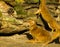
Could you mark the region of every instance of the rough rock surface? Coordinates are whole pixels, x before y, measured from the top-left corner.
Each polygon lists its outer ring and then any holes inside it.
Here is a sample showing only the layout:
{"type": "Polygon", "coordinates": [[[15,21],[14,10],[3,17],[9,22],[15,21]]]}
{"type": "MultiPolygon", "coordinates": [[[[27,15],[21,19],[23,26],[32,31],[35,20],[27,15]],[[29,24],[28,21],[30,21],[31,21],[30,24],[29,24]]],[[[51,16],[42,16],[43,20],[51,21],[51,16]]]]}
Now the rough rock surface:
{"type": "MultiPolygon", "coordinates": [[[[44,26],[39,16],[37,20],[37,17],[38,15],[35,15],[33,12],[36,12],[38,9],[39,6],[38,6],[39,4],[35,4],[35,3],[34,4],[33,3],[31,4],[29,3],[29,1],[28,1],[29,4],[19,5],[20,7],[24,8],[21,11],[23,12],[20,14],[20,15],[16,16],[16,12],[14,16],[7,15],[6,17],[5,14],[7,14],[7,13],[3,13],[3,17],[2,18],[3,18],[3,20],[6,20],[6,21],[0,21],[0,27],[2,22],[2,23],[3,26],[2,26],[2,29],[0,30],[0,33],[2,33],[2,34],[0,34],[0,47],[41,47],[41,44],[40,43],[35,43],[34,45],[33,43],[27,43],[28,40],[29,40],[26,35],[23,34],[22,32],[21,34],[17,34],[20,33],[20,31],[25,30],[26,27],[25,26],[23,26],[23,23],[29,19],[32,19],[35,20],[37,22],[37,24],[43,25],[42,26],[44,26]],[[12,33],[12,35],[7,34],[7,35],[3,33],[12,33]],[[4,19],[5,17],[6,19],[4,19]],[[5,37],[4,35],[6,35],[5,37]],[[27,9],[25,10],[25,9],[27,9]],[[24,13],[22,14],[22,13],[24,13]],[[7,21],[9,21],[7,22],[7,21]],[[17,32],[19,32],[17,33],[17,32]],[[26,14],[27,13],[27,14],[26,14]]],[[[59,10],[60,10],[60,6],[58,5],[59,6],[53,5],[53,3],[52,4],[51,3],[47,5],[50,11],[50,13],[52,14],[53,17],[55,17],[56,20],[59,22],[60,22],[60,13],[57,13],[60,12],[59,10]],[[56,6],[58,9],[55,9],[56,6]],[[57,17],[57,16],[59,16],[57,17]],[[51,5],[50,4],[51,4],[51,5]]],[[[52,43],[48,45],[46,47],[60,47],[60,44],[55,44],[55,43],[52,43]]],[[[32,2],[32,0],[31,1],[32,2]]],[[[0,19],[1,20],[1,18],[0,19]]],[[[27,1],[27,0],[26,0],[27,1]]],[[[2,9],[3,10],[3,9],[2,9]]]]}

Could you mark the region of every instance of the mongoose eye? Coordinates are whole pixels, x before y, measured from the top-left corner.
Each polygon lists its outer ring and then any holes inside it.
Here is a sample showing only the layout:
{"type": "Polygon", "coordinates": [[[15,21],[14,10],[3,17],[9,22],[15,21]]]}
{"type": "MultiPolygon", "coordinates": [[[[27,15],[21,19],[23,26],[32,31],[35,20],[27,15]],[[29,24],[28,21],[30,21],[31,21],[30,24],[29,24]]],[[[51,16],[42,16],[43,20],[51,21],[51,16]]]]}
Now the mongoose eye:
{"type": "Polygon", "coordinates": [[[57,15],[53,16],[56,18],[59,16],[57,15]]]}

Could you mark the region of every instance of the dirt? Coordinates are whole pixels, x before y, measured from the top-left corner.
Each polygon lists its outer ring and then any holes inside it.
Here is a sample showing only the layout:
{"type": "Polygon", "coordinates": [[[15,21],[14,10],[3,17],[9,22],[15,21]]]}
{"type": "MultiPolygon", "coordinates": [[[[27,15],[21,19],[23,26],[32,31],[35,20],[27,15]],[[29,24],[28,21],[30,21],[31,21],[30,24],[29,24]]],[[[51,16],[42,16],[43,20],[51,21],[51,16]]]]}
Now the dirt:
{"type": "MultiPolygon", "coordinates": [[[[41,47],[41,44],[39,43],[28,43],[27,44],[28,40],[25,35],[21,35],[15,34],[17,35],[9,36],[0,36],[0,47],[41,47]]],[[[60,44],[51,43],[51,44],[46,45],[46,47],[60,47],[60,44]]]]}

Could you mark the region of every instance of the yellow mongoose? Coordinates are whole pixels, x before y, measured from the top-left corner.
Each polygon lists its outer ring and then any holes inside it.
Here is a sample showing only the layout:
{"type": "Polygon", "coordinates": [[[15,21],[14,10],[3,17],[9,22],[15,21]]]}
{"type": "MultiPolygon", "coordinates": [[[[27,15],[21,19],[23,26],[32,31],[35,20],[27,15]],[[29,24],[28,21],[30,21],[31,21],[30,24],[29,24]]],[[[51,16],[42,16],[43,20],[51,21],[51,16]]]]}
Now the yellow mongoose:
{"type": "Polygon", "coordinates": [[[28,20],[29,25],[30,29],[29,31],[33,38],[30,42],[34,42],[33,43],[35,42],[46,43],[46,42],[51,40],[51,36],[50,32],[46,30],[42,27],[38,27],[34,21],[32,20],[28,20]]]}
{"type": "Polygon", "coordinates": [[[49,12],[47,7],[46,6],[46,0],[41,0],[41,3],[39,7],[40,7],[38,11],[36,12],[40,14],[41,13],[43,18],[49,23],[52,28],[55,32],[52,33],[52,39],[51,40],[46,42],[45,45],[49,43],[58,37],[59,37],[60,33],[60,26],[56,21],[51,15],[49,12]],[[54,29],[55,29],[56,30],[54,30],[54,29]]]}
{"type": "Polygon", "coordinates": [[[46,4],[46,0],[41,0],[40,6],[38,7],[40,7],[37,13],[41,14],[39,13],[41,13],[43,18],[49,23],[52,28],[57,29],[55,28],[60,29],[60,25],[58,25],[58,24],[54,18],[53,18],[49,12],[47,7],[46,4]]]}

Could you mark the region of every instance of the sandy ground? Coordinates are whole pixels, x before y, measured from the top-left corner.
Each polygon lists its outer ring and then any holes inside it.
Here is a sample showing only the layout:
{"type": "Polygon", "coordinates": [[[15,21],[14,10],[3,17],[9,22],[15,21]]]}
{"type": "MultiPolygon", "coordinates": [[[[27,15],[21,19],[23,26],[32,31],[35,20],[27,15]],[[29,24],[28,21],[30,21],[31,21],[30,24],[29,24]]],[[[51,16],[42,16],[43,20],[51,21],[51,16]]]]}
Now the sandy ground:
{"type": "MultiPolygon", "coordinates": [[[[33,43],[26,43],[27,40],[28,42],[28,40],[25,35],[20,35],[17,34],[12,36],[7,36],[3,37],[5,36],[0,36],[0,47],[41,47],[41,44],[39,43],[31,44],[33,43]]],[[[50,43],[52,44],[50,44],[45,47],[60,47],[60,44],[50,43]]]]}

